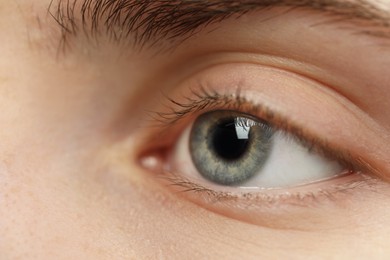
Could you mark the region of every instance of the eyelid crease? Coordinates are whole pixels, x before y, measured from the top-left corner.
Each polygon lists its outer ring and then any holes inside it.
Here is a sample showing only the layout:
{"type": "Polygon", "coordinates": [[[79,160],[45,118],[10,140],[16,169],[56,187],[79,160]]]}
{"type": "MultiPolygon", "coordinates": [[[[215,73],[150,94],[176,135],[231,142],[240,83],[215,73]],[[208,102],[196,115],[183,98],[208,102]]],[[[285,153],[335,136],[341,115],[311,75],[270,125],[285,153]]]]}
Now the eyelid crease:
{"type": "Polygon", "coordinates": [[[163,128],[161,134],[163,135],[169,132],[181,121],[188,117],[192,117],[201,112],[205,112],[219,109],[239,111],[266,121],[272,126],[279,130],[285,131],[291,134],[296,140],[310,151],[314,152],[331,160],[337,160],[343,166],[349,170],[356,172],[363,172],[367,174],[373,174],[377,171],[360,157],[356,155],[352,155],[348,150],[331,145],[328,140],[317,137],[285,117],[278,114],[268,107],[260,104],[254,104],[241,95],[239,88],[235,94],[223,95],[212,89],[206,89],[203,85],[197,90],[191,89],[191,96],[184,97],[185,101],[179,102],[165,95],[164,96],[170,104],[169,106],[170,112],[152,112],[151,117],[152,122],[159,122],[154,126],[163,128]]]}

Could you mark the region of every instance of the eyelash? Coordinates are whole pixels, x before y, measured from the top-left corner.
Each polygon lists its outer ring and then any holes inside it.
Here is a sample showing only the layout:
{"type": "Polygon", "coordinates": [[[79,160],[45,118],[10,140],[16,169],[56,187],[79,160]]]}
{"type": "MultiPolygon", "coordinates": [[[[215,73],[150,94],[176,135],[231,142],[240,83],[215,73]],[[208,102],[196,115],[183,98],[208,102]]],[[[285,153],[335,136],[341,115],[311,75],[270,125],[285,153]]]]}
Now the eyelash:
{"type": "MultiPolygon", "coordinates": [[[[201,199],[213,204],[220,202],[227,203],[231,202],[233,204],[225,205],[233,207],[237,205],[233,203],[240,202],[240,206],[244,202],[246,207],[271,207],[283,205],[308,206],[326,200],[337,201],[340,195],[349,195],[357,190],[359,191],[372,189],[374,186],[378,185],[378,180],[366,175],[359,175],[359,179],[353,179],[340,184],[333,185],[325,189],[317,189],[313,191],[305,192],[289,192],[270,194],[266,193],[272,190],[267,190],[260,192],[245,192],[235,193],[223,191],[216,191],[193,182],[187,178],[174,174],[175,173],[164,172],[164,175],[160,176],[162,180],[168,182],[167,186],[180,188],[176,191],[180,193],[192,193],[203,196],[201,199]]],[[[352,174],[344,174],[347,176],[353,175],[352,174]]]]}
{"type": "Polygon", "coordinates": [[[273,205],[277,203],[290,204],[299,204],[304,201],[307,203],[307,199],[317,200],[320,197],[331,199],[338,193],[344,194],[349,191],[364,187],[368,188],[372,186],[375,178],[361,172],[369,173],[368,168],[359,157],[352,156],[348,151],[330,146],[327,141],[313,136],[300,127],[289,121],[284,117],[275,113],[269,108],[250,101],[241,95],[240,88],[233,94],[226,95],[218,93],[215,89],[200,86],[199,90],[191,89],[190,96],[185,96],[184,101],[180,102],[165,95],[164,96],[168,102],[168,112],[153,112],[151,116],[153,122],[158,122],[157,126],[163,129],[163,133],[169,133],[178,123],[183,121],[187,118],[193,118],[202,113],[218,109],[231,110],[237,111],[258,117],[274,127],[289,133],[300,143],[311,151],[330,159],[336,160],[350,171],[341,175],[347,176],[354,175],[358,175],[361,177],[326,189],[319,189],[309,192],[283,193],[275,195],[270,195],[263,192],[246,192],[235,193],[216,191],[203,186],[177,174],[165,170],[159,177],[168,183],[168,186],[178,187],[180,192],[202,194],[208,202],[244,201],[256,204],[260,201],[273,205]]]}

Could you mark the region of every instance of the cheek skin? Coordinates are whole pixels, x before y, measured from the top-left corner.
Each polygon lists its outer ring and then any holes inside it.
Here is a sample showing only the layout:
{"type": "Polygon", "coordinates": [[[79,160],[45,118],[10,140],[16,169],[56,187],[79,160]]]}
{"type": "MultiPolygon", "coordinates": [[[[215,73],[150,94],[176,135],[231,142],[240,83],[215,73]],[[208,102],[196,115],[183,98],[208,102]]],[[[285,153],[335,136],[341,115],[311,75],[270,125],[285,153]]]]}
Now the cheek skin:
{"type": "MultiPolygon", "coordinates": [[[[279,230],[246,224],[235,220],[218,215],[199,207],[156,185],[155,181],[148,178],[150,173],[141,171],[133,164],[124,163],[124,160],[111,161],[99,171],[95,190],[99,190],[105,199],[104,206],[98,205],[97,211],[102,208],[108,212],[112,222],[112,227],[117,227],[123,237],[123,245],[131,245],[138,256],[155,257],[160,255],[169,256],[179,259],[189,255],[199,258],[231,256],[249,258],[256,256],[272,256],[305,255],[314,257],[319,254],[325,257],[335,255],[352,257],[359,248],[359,256],[371,253],[371,243],[366,245],[366,241],[375,241],[375,243],[384,244],[382,236],[371,236],[371,231],[381,225],[381,221],[370,219],[370,214],[363,214],[361,208],[372,212],[375,207],[370,205],[376,198],[361,198],[359,205],[353,208],[350,215],[334,211],[322,212],[324,219],[332,219],[336,222],[347,223],[346,218],[357,218],[357,214],[367,220],[357,225],[353,224],[329,227],[324,221],[317,223],[318,232],[286,230],[279,230]],[[360,246],[352,250],[354,244],[360,246]],[[204,248],[209,249],[205,253],[204,248]]],[[[291,222],[310,221],[307,216],[301,215],[290,218],[291,222]]],[[[92,195],[90,201],[101,201],[100,196],[92,195]]],[[[382,214],[388,215],[385,209],[382,214]]],[[[87,194],[94,194],[91,190],[87,194]]]]}

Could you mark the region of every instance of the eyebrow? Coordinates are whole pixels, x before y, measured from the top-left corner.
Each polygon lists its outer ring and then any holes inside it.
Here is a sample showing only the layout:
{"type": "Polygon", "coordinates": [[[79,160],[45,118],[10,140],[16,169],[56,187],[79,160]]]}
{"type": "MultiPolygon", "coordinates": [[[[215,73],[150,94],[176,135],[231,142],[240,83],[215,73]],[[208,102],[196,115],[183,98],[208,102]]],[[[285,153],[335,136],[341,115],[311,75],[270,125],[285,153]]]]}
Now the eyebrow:
{"type": "Polygon", "coordinates": [[[250,12],[278,7],[302,8],[317,11],[335,16],[338,21],[345,20],[360,22],[368,22],[370,29],[361,32],[371,35],[390,38],[390,22],[389,13],[375,6],[366,0],[346,1],[338,0],[204,0],[52,0],[47,11],[60,27],[62,34],[62,44],[65,46],[71,36],[76,36],[83,32],[89,38],[97,38],[102,35],[107,36],[112,40],[120,42],[131,39],[132,45],[143,47],[147,45],[153,46],[165,40],[172,44],[189,38],[201,29],[211,24],[219,22],[234,16],[239,17],[250,12]]]}

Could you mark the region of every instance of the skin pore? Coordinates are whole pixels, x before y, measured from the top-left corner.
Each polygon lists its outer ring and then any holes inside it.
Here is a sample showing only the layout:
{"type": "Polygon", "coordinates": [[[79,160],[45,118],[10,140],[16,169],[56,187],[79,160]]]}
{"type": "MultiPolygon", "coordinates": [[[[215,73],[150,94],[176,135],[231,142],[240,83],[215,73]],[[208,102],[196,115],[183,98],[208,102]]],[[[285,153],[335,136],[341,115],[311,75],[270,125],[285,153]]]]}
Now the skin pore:
{"type": "MultiPolygon", "coordinates": [[[[390,111],[390,78],[389,1],[264,1],[263,7],[256,1],[207,1],[210,5],[200,11],[186,1],[174,3],[138,1],[151,10],[164,3],[168,6],[151,15],[138,12],[137,1],[114,1],[119,12],[112,16],[94,1],[58,2],[25,0],[11,1],[0,0],[0,123],[2,127],[0,134],[0,259],[172,259],[335,258],[385,258],[390,256],[388,244],[390,229],[390,117],[386,111],[390,111]],[[183,192],[160,176],[183,132],[203,110],[186,116],[176,124],[160,125],[155,115],[171,115],[172,99],[181,104],[196,97],[193,92],[202,88],[231,97],[238,93],[250,103],[266,106],[271,110],[275,124],[294,126],[303,137],[317,143],[336,159],[345,158],[356,166],[352,181],[338,178],[299,188],[300,193],[309,191],[314,199],[272,203],[211,197],[206,193],[183,192]],[[138,19],[123,29],[123,21],[129,21],[137,15],[138,19]],[[343,189],[328,189],[343,182],[343,189]],[[134,7],[121,10],[121,4],[134,7]]],[[[115,5],[108,5],[110,10],[115,10],[115,5]]]]}

